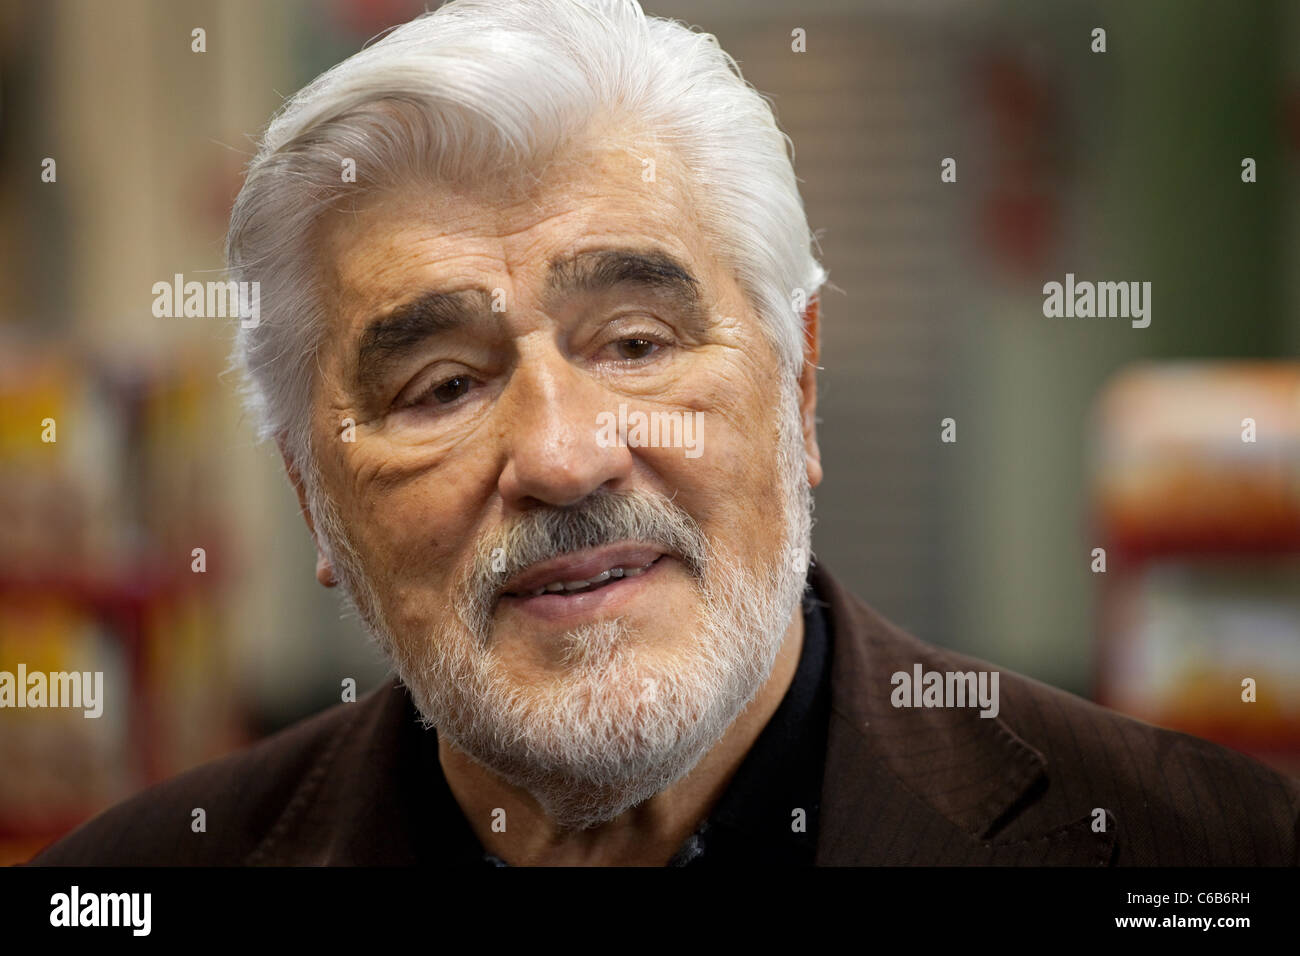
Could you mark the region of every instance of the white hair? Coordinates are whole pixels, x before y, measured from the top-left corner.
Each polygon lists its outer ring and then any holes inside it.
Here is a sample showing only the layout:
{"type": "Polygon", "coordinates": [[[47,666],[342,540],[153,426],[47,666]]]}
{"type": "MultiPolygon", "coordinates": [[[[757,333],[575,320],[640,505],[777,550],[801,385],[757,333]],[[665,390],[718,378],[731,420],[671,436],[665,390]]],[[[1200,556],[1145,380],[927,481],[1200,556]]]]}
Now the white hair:
{"type": "Polygon", "coordinates": [[[237,333],[235,361],[246,372],[246,398],[263,436],[280,439],[291,462],[303,468],[311,457],[309,414],[315,353],[326,322],[325,304],[319,300],[310,237],[318,217],[341,201],[415,182],[452,182],[511,174],[543,163],[587,132],[614,120],[628,123],[670,147],[691,175],[703,231],[748,298],[788,375],[799,376],[803,354],[799,303],[812,299],[824,281],[792,167],[790,140],[779,130],[768,102],[743,79],[736,64],[713,37],[671,20],[646,16],[634,0],[456,0],[410,21],[325,73],[287,101],[270,122],[232,211],[225,253],[232,280],[261,282],[262,319],[237,333]],[[343,161],[355,161],[356,182],[343,182],[343,161]]]}

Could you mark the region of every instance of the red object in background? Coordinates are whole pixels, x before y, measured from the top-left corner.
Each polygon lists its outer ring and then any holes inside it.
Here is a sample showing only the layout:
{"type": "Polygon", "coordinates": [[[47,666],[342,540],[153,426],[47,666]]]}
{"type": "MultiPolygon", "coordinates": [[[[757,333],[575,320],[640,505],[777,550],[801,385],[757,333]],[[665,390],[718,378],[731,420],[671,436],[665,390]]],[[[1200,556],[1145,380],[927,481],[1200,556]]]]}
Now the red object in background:
{"type": "Polygon", "coordinates": [[[986,138],[991,149],[987,192],[980,198],[979,236],[999,265],[1022,276],[1038,276],[1055,251],[1060,231],[1060,209],[1054,184],[1058,179],[1052,147],[1060,135],[1055,119],[1060,105],[1046,75],[1034,71],[1026,61],[1006,52],[991,55],[976,66],[976,83],[991,130],[986,138]]]}
{"type": "Polygon", "coordinates": [[[102,676],[103,712],[92,721],[68,709],[5,711],[0,741],[0,865],[18,862],[71,827],[142,787],[218,755],[245,741],[239,703],[226,682],[228,628],[222,596],[229,574],[228,502],[216,492],[219,377],[212,361],[183,354],[162,365],[90,354],[74,356],[14,338],[2,349],[7,373],[0,381],[0,522],[0,670],[92,671],[102,676]],[[38,424],[47,417],[58,425],[57,440],[43,439],[38,424]],[[195,568],[195,547],[203,548],[204,565],[195,568]]]}
{"type": "Polygon", "coordinates": [[[1098,462],[1095,483],[1099,530],[1113,555],[1133,562],[1171,554],[1300,553],[1300,367],[1293,363],[1224,362],[1152,364],[1121,374],[1108,385],[1099,404],[1098,462]],[[1243,441],[1246,419],[1252,423],[1254,441],[1243,441]]]}
{"type": "Polygon", "coordinates": [[[1283,134],[1283,141],[1287,143],[1293,156],[1300,157],[1300,89],[1292,89],[1284,99],[1282,113],[1278,120],[1284,129],[1283,134]]]}
{"type": "Polygon", "coordinates": [[[412,0],[343,0],[335,6],[335,21],[350,34],[368,39],[392,27],[405,22],[428,9],[436,9],[440,4],[436,2],[429,3],[412,0]]]}
{"type": "Polygon", "coordinates": [[[1052,200],[1041,192],[1019,194],[1010,191],[999,194],[994,193],[985,200],[983,212],[983,234],[987,247],[992,248],[1003,264],[1024,275],[1040,275],[1048,258],[1048,251],[1054,244],[1059,225],[1058,211],[1052,200]]]}

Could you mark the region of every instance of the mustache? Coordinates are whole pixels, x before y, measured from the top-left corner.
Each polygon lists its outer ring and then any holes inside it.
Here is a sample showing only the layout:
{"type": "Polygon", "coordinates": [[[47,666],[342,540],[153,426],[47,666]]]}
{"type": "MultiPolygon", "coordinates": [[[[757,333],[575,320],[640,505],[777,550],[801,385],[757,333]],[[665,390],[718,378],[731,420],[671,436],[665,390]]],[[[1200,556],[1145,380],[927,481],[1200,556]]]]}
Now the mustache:
{"type": "Polygon", "coordinates": [[[510,523],[485,534],[475,548],[472,559],[459,584],[455,608],[468,628],[483,638],[505,582],[535,564],[585,549],[634,541],[658,547],[682,562],[690,575],[702,580],[709,562],[710,545],[695,519],[665,495],[652,491],[600,491],[571,506],[538,508],[523,514],[510,523]]]}

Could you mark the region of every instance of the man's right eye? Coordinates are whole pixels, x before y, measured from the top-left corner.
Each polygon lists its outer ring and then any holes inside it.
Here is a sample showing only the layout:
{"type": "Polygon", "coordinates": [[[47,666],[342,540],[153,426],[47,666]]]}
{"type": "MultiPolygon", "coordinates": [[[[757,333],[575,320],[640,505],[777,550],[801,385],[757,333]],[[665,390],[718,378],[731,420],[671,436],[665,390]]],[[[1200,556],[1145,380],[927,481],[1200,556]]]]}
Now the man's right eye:
{"type": "Polygon", "coordinates": [[[434,384],[420,393],[410,401],[404,404],[406,408],[430,403],[443,405],[450,404],[456,401],[469,391],[471,380],[469,376],[463,375],[458,375],[434,384]]]}

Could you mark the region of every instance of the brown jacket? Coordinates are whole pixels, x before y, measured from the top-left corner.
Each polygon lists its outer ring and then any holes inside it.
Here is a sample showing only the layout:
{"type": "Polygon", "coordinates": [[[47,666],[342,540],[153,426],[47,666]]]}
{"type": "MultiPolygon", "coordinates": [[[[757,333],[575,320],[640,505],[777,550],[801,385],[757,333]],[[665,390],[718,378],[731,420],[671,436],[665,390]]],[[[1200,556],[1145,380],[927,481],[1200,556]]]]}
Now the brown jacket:
{"type": "MultiPolygon", "coordinates": [[[[810,580],[827,605],[832,654],[832,698],[817,858],[821,865],[1295,865],[1298,861],[1300,784],[1246,757],[1203,740],[1141,723],[1020,675],[1000,672],[1000,713],[987,719],[974,708],[895,708],[890,702],[894,672],[992,670],[991,665],[926,644],[897,628],[839,586],[823,569],[814,569],[810,580]]],[[[392,682],[356,703],[336,706],[239,753],[197,768],[112,808],[37,855],[34,864],[356,865],[409,863],[437,857],[420,799],[437,770],[434,734],[420,731],[409,695],[392,682]],[[203,807],[209,832],[191,832],[191,812],[203,807]]]]}

